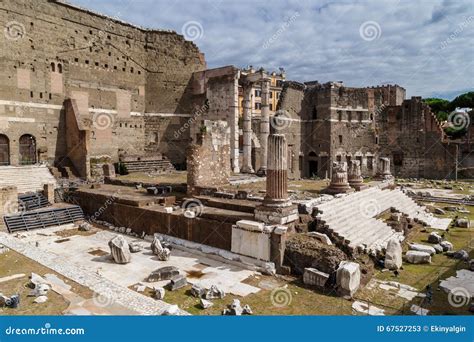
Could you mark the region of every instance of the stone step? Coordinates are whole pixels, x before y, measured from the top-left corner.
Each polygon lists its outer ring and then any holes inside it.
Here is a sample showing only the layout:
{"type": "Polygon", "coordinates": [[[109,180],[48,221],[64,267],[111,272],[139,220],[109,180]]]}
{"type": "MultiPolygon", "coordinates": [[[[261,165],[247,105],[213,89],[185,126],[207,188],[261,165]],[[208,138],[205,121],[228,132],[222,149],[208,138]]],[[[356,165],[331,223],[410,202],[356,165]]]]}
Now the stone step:
{"type": "Polygon", "coordinates": [[[47,183],[52,183],[57,184],[56,180],[49,170],[46,165],[34,165],[30,166],[8,166],[0,167],[0,187],[7,186],[16,186],[19,193],[35,192],[43,190],[43,185],[47,183]]]}

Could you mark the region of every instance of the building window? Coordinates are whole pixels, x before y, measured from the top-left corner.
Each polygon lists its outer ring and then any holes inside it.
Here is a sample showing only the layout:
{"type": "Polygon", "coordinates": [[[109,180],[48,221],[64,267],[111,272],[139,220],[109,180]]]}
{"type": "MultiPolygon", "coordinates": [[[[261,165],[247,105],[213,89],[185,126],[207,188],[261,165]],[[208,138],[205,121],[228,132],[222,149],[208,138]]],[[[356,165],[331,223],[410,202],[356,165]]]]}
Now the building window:
{"type": "Polygon", "coordinates": [[[54,72],[55,72],[55,64],[53,61],[51,64],[51,71],[54,72]]]}
{"type": "Polygon", "coordinates": [[[379,138],[377,135],[375,138],[375,144],[379,144],[379,138]]]}
{"type": "Polygon", "coordinates": [[[349,166],[351,163],[351,156],[346,156],[346,161],[349,166]]]}
{"type": "Polygon", "coordinates": [[[370,114],[370,119],[372,122],[374,118],[373,114],[370,114]]]}
{"type": "Polygon", "coordinates": [[[342,156],[341,155],[337,155],[336,158],[337,162],[341,162],[342,160],[342,156]]]}
{"type": "Polygon", "coordinates": [[[257,97],[261,97],[261,90],[256,89],[255,92],[255,96],[257,97]]]}
{"type": "Polygon", "coordinates": [[[255,108],[256,110],[260,110],[261,108],[261,103],[257,102],[255,104],[255,108]]]}
{"type": "Polygon", "coordinates": [[[317,120],[318,116],[317,109],[316,107],[313,107],[312,115],[312,119],[315,120],[317,120]]]}
{"type": "Polygon", "coordinates": [[[347,111],[348,121],[351,122],[352,120],[352,112],[351,111],[347,111]]]}
{"type": "Polygon", "coordinates": [[[271,100],[273,97],[273,91],[270,91],[269,96],[271,100]]]}
{"type": "Polygon", "coordinates": [[[279,99],[280,97],[280,92],[276,92],[276,98],[279,99]]]}
{"type": "Polygon", "coordinates": [[[363,121],[363,113],[362,112],[358,112],[358,121],[361,122],[363,121]]]}
{"type": "Polygon", "coordinates": [[[273,111],[273,104],[270,104],[269,107],[270,111],[273,111]]]}
{"type": "Polygon", "coordinates": [[[338,121],[342,121],[342,112],[341,111],[337,111],[338,117],[338,121]]]}
{"type": "Polygon", "coordinates": [[[62,65],[60,64],[58,64],[58,71],[61,75],[62,71],[62,65]]]}
{"type": "Polygon", "coordinates": [[[342,144],[343,143],[343,139],[342,135],[340,135],[338,136],[339,142],[339,144],[342,144]]]}

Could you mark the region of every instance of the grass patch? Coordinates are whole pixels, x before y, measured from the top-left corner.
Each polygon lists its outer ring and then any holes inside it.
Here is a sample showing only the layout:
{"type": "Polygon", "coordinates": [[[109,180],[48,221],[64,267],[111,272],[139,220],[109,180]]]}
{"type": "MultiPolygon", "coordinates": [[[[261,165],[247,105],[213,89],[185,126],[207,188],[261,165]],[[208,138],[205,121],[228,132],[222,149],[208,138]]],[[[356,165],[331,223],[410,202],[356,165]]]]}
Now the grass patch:
{"type": "Polygon", "coordinates": [[[24,277],[15,279],[0,283],[0,293],[8,297],[14,294],[20,294],[20,303],[19,307],[15,309],[7,308],[0,308],[0,315],[61,315],[65,309],[69,306],[69,302],[60,295],[51,290],[47,293],[48,301],[40,304],[33,303],[36,297],[29,297],[30,289],[28,286],[30,282],[29,277],[32,272],[36,273],[42,276],[46,274],[55,274],[67,284],[71,286],[71,291],[84,298],[92,298],[93,292],[87,288],[80,285],[62,276],[50,269],[10,249],[9,251],[0,255],[0,278],[22,273],[26,275],[24,277]]]}

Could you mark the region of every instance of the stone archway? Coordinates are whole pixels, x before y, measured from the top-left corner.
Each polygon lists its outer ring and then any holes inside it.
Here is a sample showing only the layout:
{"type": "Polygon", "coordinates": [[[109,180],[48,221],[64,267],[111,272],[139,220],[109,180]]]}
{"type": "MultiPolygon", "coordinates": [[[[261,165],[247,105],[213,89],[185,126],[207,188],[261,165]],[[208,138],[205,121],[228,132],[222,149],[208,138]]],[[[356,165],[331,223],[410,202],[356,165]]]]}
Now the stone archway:
{"type": "Polygon", "coordinates": [[[36,163],[36,141],[35,137],[29,134],[25,134],[20,137],[19,142],[19,161],[20,165],[30,165],[36,163]]]}
{"type": "Polygon", "coordinates": [[[9,139],[6,135],[0,134],[0,166],[3,166],[10,165],[10,148],[9,139]]]}

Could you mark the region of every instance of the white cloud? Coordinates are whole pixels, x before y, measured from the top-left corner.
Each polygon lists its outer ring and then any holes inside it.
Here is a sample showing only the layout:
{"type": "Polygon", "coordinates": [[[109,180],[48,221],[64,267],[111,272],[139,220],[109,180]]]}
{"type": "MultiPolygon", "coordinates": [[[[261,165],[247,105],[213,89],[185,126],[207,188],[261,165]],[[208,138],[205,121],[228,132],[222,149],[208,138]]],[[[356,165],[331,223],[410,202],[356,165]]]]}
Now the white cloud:
{"type": "Polygon", "coordinates": [[[290,79],[302,81],[315,80],[321,81],[340,80],[351,86],[364,86],[390,82],[399,84],[407,88],[408,95],[433,96],[452,95],[453,90],[463,91],[474,87],[472,62],[474,34],[474,12],[470,0],[458,1],[379,1],[375,0],[356,2],[338,1],[324,2],[313,0],[264,1],[260,0],[201,0],[197,1],[181,0],[110,0],[106,1],[72,0],[75,4],[113,16],[144,27],[172,29],[179,33],[184,23],[191,20],[200,22],[204,30],[204,36],[196,42],[205,55],[210,68],[230,64],[241,66],[251,65],[274,69],[284,66],[290,79]],[[362,23],[374,21],[380,28],[379,37],[373,40],[364,40],[359,33],[362,23]]]}

